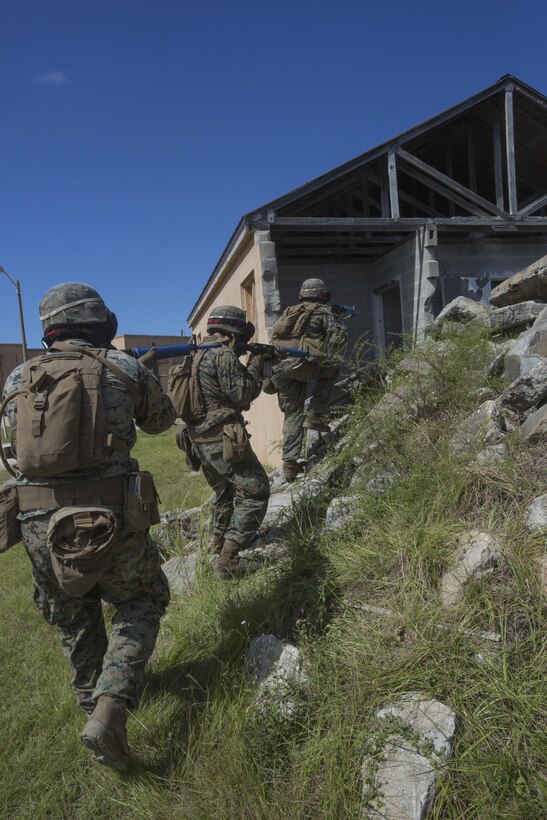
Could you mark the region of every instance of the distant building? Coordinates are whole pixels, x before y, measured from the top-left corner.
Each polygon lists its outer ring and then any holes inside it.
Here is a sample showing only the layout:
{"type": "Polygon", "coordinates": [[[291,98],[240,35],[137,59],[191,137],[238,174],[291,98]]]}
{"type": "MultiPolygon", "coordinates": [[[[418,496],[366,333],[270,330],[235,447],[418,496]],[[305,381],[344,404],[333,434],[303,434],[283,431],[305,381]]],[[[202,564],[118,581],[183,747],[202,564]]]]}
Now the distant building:
{"type": "MultiPolygon", "coordinates": [[[[417,341],[444,305],[460,294],[485,302],[493,286],[547,253],[547,98],[509,74],[474,96],[242,217],[187,319],[197,337],[204,335],[208,312],[216,303],[241,305],[257,328],[256,341],[268,341],[271,328],[282,308],[294,302],[301,282],[310,275],[325,279],[335,302],[359,306],[359,317],[349,321],[350,343],[365,338],[376,350],[401,343],[403,333],[417,341]]],[[[262,394],[249,412],[253,446],[263,462],[278,463],[282,421],[275,397],[262,394]]]]}
{"type": "MultiPolygon", "coordinates": [[[[0,343],[0,392],[1,392],[7,378],[14,368],[23,362],[22,349],[20,344],[0,343]]],[[[28,358],[30,358],[44,352],[44,348],[27,348],[28,358]]]]}

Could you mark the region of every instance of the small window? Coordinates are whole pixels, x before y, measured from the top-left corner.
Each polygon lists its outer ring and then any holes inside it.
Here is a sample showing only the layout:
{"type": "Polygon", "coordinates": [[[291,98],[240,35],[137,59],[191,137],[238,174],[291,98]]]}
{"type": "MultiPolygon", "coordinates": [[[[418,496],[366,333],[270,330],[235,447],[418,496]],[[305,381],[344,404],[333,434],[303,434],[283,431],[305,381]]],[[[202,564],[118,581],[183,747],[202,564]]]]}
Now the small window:
{"type": "Polygon", "coordinates": [[[241,284],[241,304],[246,313],[247,321],[255,323],[256,313],[255,290],[255,284],[254,271],[241,284]]]}

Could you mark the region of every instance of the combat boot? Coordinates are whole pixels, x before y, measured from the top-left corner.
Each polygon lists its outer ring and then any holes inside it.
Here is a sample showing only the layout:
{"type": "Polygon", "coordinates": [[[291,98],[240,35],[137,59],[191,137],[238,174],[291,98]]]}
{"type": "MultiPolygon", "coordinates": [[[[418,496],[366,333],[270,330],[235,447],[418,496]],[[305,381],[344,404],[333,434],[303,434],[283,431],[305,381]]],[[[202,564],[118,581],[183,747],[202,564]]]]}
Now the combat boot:
{"type": "Polygon", "coordinates": [[[101,695],[80,736],[82,743],[93,752],[95,761],[119,770],[125,770],[129,763],[130,753],[126,735],[126,722],[127,716],[125,703],[108,695],[101,695]]]}
{"type": "Polygon", "coordinates": [[[291,484],[297,477],[305,468],[305,462],[301,462],[294,460],[284,460],[282,464],[283,474],[285,481],[291,484]]]}
{"type": "Polygon", "coordinates": [[[224,540],[223,536],[211,536],[208,540],[208,553],[215,555],[220,555],[224,544],[224,540]]]}
{"type": "Polygon", "coordinates": [[[240,545],[230,540],[226,540],[219,556],[216,561],[213,573],[213,577],[218,580],[228,580],[234,578],[241,577],[257,569],[247,561],[238,556],[240,545]]]}
{"type": "Polygon", "coordinates": [[[314,430],[318,432],[330,432],[330,427],[323,418],[317,412],[313,411],[309,411],[306,415],[303,424],[303,428],[314,430]]]}

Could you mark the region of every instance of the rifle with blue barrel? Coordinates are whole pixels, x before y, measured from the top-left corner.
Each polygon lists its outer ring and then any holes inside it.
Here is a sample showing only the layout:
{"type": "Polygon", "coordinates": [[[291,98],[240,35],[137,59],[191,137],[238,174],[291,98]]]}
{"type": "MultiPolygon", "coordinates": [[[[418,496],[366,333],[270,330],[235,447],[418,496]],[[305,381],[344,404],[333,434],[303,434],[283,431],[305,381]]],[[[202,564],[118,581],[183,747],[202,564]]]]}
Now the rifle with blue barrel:
{"type": "Polygon", "coordinates": [[[354,317],[358,315],[358,311],[355,306],[351,306],[340,304],[333,304],[331,307],[333,312],[337,315],[345,319],[354,317]]]}
{"type": "MultiPolygon", "coordinates": [[[[178,344],[151,346],[139,346],[124,350],[124,352],[139,360],[146,356],[145,361],[156,360],[156,361],[171,358],[190,355],[199,350],[219,347],[219,343],[184,343],[178,344]]],[[[304,359],[308,355],[306,351],[294,348],[257,343],[246,343],[243,347],[245,352],[257,355],[261,355],[272,358],[280,358],[291,357],[304,359]]]]}

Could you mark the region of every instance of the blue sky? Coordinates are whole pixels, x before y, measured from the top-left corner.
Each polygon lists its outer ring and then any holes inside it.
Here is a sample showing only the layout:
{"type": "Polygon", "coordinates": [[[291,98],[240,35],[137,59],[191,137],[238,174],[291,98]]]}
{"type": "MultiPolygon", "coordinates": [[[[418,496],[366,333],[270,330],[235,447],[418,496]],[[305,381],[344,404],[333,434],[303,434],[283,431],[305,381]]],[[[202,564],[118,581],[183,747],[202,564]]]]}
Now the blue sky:
{"type": "MultiPolygon", "coordinates": [[[[0,0],[0,265],[21,282],[29,345],[39,345],[38,301],[45,290],[59,281],[82,280],[96,287],[119,318],[121,332],[179,333],[194,301],[242,214],[473,94],[508,72],[547,94],[546,30],[547,3],[530,0],[518,5],[508,0],[463,0],[459,3],[403,2],[280,0],[271,3],[169,0],[0,0]]],[[[19,341],[15,289],[0,274],[0,342],[19,341]]]]}

